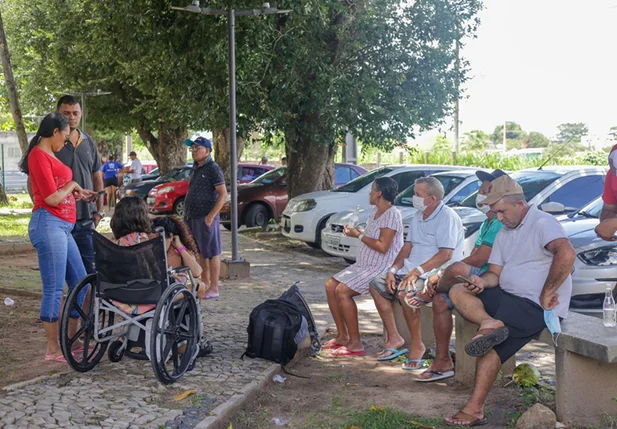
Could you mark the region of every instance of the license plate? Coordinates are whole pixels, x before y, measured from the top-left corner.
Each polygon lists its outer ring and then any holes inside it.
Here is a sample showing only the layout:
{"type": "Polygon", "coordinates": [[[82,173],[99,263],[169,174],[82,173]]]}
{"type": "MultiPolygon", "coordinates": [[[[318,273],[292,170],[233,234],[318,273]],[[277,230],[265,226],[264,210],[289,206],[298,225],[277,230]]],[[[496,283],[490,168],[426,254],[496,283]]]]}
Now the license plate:
{"type": "Polygon", "coordinates": [[[334,247],[338,247],[340,244],[340,237],[334,236],[329,236],[328,239],[329,244],[334,247]]]}
{"type": "Polygon", "coordinates": [[[148,205],[152,205],[153,207],[154,203],[155,205],[156,199],[155,197],[148,197],[147,199],[147,203],[148,205]]]}

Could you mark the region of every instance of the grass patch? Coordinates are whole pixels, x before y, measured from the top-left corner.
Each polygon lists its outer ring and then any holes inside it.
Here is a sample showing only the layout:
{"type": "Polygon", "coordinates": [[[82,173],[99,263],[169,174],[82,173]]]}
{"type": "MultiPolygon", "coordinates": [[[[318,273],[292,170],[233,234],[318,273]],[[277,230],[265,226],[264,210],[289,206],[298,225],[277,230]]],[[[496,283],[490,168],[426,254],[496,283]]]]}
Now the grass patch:
{"type": "Polygon", "coordinates": [[[438,418],[421,418],[413,415],[389,408],[373,406],[368,409],[356,413],[349,418],[342,427],[346,429],[358,428],[367,429],[380,429],[403,428],[415,429],[442,428],[448,427],[442,419],[438,418]]]}
{"type": "Polygon", "coordinates": [[[4,214],[0,216],[0,237],[26,237],[28,233],[28,225],[30,220],[31,214],[4,214]]]}
{"type": "Polygon", "coordinates": [[[11,209],[29,209],[33,208],[33,204],[28,194],[26,193],[22,193],[20,194],[11,194],[7,195],[9,203],[8,208],[11,209]]]}
{"type": "Polygon", "coordinates": [[[0,267],[0,276],[2,279],[2,287],[8,289],[15,289],[41,293],[42,289],[40,271],[27,268],[22,268],[18,269],[7,267],[0,267]]]}

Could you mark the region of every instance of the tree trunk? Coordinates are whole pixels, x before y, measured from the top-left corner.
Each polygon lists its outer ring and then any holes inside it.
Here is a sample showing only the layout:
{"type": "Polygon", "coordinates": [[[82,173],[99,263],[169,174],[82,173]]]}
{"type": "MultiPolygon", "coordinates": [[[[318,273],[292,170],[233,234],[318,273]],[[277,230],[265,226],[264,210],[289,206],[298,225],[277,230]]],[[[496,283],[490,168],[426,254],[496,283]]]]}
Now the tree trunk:
{"type": "Polygon", "coordinates": [[[334,186],[334,159],[337,147],[333,144],[319,144],[309,135],[299,135],[294,138],[286,138],[286,150],[288,161],[287,179],[288,185],[288,194],[290,199],[299,195],[311,192],[332,189],[334,186]]]}
{"type": "Polygon", "coordinates": [[[161,121],[158,131],[158,138],[146,127],[142,126],[138,127],[138,132],[149,151],[155,159],[162,175],[175,167],[180,167],[186,165],[187,159],[187,149],[184,142],[188,135],[186,128],[182,127],[175,127],[161,121]]]}
{"type": "MultiPolygon", "coordinates": [[[[222,169],[224,172],[226,184],[231,184],[231,156],[230,135],[229,128],[225,129],[215,129],[213,132],[213,155],[216,162],[222,169]]],[[[240,161],[244,148],[244,139],[238,136],[236,141],[237,161],[240,161]]]]}
{"type": "Polygon", "coordinates": [[[6,206],[9,204],[7,196],[2,183],[0,181],[0,207],[5,206],[6,206]]]}
{"type": "Polygon", "coordinates": [[[21,110],[19,104],[18,94],[16,85],[13,74],[9,51],[6,39],[2,18],[0,13],[0,56],[2,63],[10,107],[14,122],[19,143],[22,153],[26,153],[28,146],[27,136],[23,122],[21,110]]]}

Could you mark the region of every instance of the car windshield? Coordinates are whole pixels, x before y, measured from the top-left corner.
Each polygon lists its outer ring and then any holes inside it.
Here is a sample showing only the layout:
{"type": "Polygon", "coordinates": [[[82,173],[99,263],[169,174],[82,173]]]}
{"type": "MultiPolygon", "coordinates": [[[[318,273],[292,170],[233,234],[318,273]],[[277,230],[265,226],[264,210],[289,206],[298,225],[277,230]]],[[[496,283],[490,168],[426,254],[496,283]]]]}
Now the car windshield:
{"type": "Polygon", "coordinates": [[[394,170],[392,168],[385,167],[374,170],[363,175],[336,189],[331,190],[334,192],[348,192],[353,193],[357,192],[361,189],[370,184],[377,178],[386,174],[394,170]]]}
{"type": "MultiPolygon", "coordinates": [[[[562,176],[558,173],[536,170],[538,171],[531,171],[517,172],[509,175],[520,184],[524,192],[526,200],[529,201],[533,198],[540,192],[560,177],[562,176]]],[[[477,191],[461,202],[461,206],[476,208],[476,199],[477,191]]]]}
{"type": "MultiPolygon", "coordinates": [[[[439,180],[443,186],[445,191],[445,195],[447,195],[455,189],[459,185],[465,180],[465,177],[462,177],[454,175],[443,175],[438,175],[430,176],[439,180]]],[[[409,207],[413,207],[414,184],[406,189],[398,195],[395,201],[395,205],[409,207]]]]}
{"type": "Polygon", "coordinates": [[[271,184],[286,174],[287,167],[282,167],[272,170],[262,175],[249,183],[256,184],[266,185],[271,184]]]}
{"type": "Polygon", "coordinates": [[[159,177],[156,181],[159,182],[169,182],[174,181],[176,177],[182,170],[183,169],[173,169],[168,172],[160,176],[159,177]]]}
{"type": "Polygon", "coordinates": [[[150,173],[147,174],[151,175],[155,175],[159,174],[159,168],[157,168],[153,169],[150,173]]]}
{"type": "Polygon", "coordinates": [[[602,198],[598,198],[575,212],[572,213],[571,216],[579,215],[584,217],[593,218],[599,218],[603,207],[603,202],[602,198]]]}

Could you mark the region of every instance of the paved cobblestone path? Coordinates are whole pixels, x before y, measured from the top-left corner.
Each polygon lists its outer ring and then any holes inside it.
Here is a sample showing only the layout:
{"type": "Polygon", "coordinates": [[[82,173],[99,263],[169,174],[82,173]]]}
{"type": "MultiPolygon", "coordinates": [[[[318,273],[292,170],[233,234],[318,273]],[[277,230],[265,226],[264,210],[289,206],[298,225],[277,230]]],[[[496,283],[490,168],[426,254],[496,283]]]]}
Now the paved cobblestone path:
{"type": "MultiPolygon", "coordinates": [[[[246,344],[246,328],[250,311],[265,299],[276,298],[294,282],[299,281],[301,290],[311,306],[318,326],[323,330],[332,324],[325,298],[323,284],[331,275],[346,266],[342,259],[323,257],[278,248],[241,236],[240,241],[241,256],[250,261],[252,278],[244,281],[227,281],[222,284],[220,300],[203,302],[202,312],[207,334],[214,347],[214,352],[209,356],[199,359],[194,370],[186,374],[179,382],[167,387],[157,382],[149,361],[138,361],[125,358],[119,363],[104,362],[88,373],[83,374],[72,371],[13,391],[0,393],[0,429],[24,428],[110,428],[114,429],[139,428],[192,428],[210,413],[212,409],[225,401],[265,370],[271,364],[262,360],[240,359],[246,344]],[[187,390],[196,390],[196,394],[181,402],[173,402],[173,396],[187,390]]],[[[371,299],[364,297],[358,300],[362,332],[381,333],[382,326],[371,299]]],[[[224,248],[229,249],[230,234],[223,231],[224,248]]]]}

